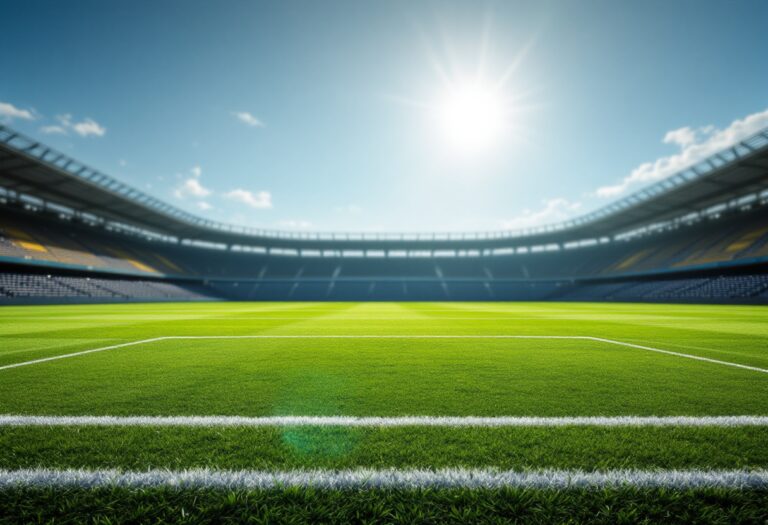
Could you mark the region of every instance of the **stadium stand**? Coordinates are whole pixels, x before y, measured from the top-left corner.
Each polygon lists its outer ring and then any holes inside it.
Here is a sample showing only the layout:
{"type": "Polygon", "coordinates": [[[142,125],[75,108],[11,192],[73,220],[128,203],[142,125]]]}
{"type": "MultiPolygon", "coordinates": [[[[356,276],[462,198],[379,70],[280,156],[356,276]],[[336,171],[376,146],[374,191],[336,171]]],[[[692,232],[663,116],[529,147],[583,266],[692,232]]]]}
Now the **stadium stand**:
{"type": "Polygon", "coordinates": [[[168,300],[503,300],[739,302],[768,303],[768,132],[763,132],[701,164],[588,215],[565,223],[525,231],[469,234],[303,234],[246,229],[207,221],[175,209],[0,125],[0,303],[38,302],[168,300]]]}
{"type": "Polygon", "coordinates": [[[758,302],[768,294],[768,274],[749,274],[747,275],[724,275],[708,277],[696,277],[681,279],[649,279],[604,283],[581,284],[570,288],[564,293],[557,297],[558,300],[578,300],[582,301],[605,300],[648,302],[758,302]]]}
{"type": "Polygon", "coordinates": [[[147,300],[203,300],[211,298],[201,286],[188,285],[186,286],[169,282],[159,282],[153,281],[70,276],[62,275],[5,272],[0,274],[0,297],[9,302],[29,302],[31,298],[68,299],[79,300],[88,299],[126,301],[147,300]]]}

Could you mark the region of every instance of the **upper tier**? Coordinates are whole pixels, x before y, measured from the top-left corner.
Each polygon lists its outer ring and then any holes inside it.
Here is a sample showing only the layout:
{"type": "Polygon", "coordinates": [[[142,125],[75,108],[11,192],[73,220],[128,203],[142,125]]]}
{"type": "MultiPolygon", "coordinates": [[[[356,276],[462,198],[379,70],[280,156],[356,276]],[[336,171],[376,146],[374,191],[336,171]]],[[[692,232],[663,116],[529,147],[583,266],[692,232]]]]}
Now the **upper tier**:
{"type": "Polygon", "coordinates": [[[198,217],[163,202],[0,124],[0,201],[28,203],[70,214],[74,219],[142,230],[161,236],[222,244],[298,250],[483,250],[508,247],[522,243],[528,246],[559,244],[575,241],[613,237],[657,223],[677,220],[684,215],[703,214],[715,207],[732,205],[764,196],[768,185],[768,131],[763,131],[685,170],[589,214],[565,222],[514,232],[506,231],[463,233],[394,234],[390,233],[316,233],[267,231],[219,223],[198,217]]]}
{"type": "Polygon", "coordinates": [[[262,279],[345,279],[369,278],[390,279],[564,279],[605,277],[743,265],[768,262],[768,210],[763,206],[749,211],[736,211],[718,219],[710,219],[638,237],[571,249],[560,247],[542,251],[520,250],[456,251],[450,257],[438,251],[408,255],[397,251],[384,253],[332,251],[313,256],[279,253],[259,253],[205,248],[160,241],[150,241],[139,237],[52,219],[48,216],[0,208],[0,262],[149,276],[173,276],[193,278],[262,279]]]}

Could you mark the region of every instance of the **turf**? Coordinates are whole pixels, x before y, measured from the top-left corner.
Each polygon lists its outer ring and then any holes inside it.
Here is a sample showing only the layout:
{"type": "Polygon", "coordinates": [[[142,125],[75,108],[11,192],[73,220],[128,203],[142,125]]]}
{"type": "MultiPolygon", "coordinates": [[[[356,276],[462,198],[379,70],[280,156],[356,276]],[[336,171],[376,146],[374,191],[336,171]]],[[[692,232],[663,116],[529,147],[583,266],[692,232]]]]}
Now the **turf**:
{"type": "Polygon", "coordinates": [[[254,340],[208,339],[159,341],[89,355],[1,371],[7,380],[0,384],[0,410],[5,413],[69,415],[374,415],[531,415],[535,416],[612,415],[701,415],[764,414],[768,408],[768,375],[682,358],[584,340],[412,339],[258,339],[254,340]]]}
{"type": "Polygon", "coordinates": [[[44,467],[69,468],[112,468],[141,471],[153,468],[183,469],[188,468],[218,468],[232,470],[283,470],[307,468],[344,469],[357,467],[390,468],[494,467],[513,470],[534,470],[545,468],[596,470],[621,469],[724,469],[763,468],[768,466],[768,444],[765,427],[729,428],[494,428],[341,428],[337,427],[239,428],[70,428],[61,429],[39,428],[0,428],[0,468],[13,469],[44,467]]]}
{"type": "MultiPolygon", "coordinates": [[[[165,340],[0,371],[0,413],[60,415],[519,415],[542,416],[623,415],[768,415],[768,374],[587,340],[523,339],[307,339],[165,340]]],[[[768,468],[767,428],[356,428],[0,428],[0,470],[42,466],[134,469],[206,467],[228,469],[261,469],[377,467],[492,467],[508,469],[568,468],[590,470],[621,468],[768,468]]],[[[166,336],[275,335],[555,335],[600,337],[768,369],[768,309],[757,307],[603,304],[468,303],[201,303],[180,304],[5,307],[0,310],[0,366],[127,342],[166,336]]],[[[558,499],[577,516],[590,516],[572,505],[592,508],[583,493],[549,495],[528,491],[490,491],[484,497],[461,490],[446,494],[395,491],[355,496],[362,517],[383,521],[423,517],[435,522],[461,519],[438,508],[437,502],[458,498],[457,508],[469,521],[501,516],[545,520],[547,508],[553,521],[568,520],[552,501],[558,499]]],[[[116,510],[131,503],[147,506],[146,517],[170,519],[153,505],[166,500],[169,509],[187,506],[197,519],[211,519],[210,508],[237,514],[249,509],[264,520],[302,518],[290,496],[272,493],[203,494],[192,496],[166,491],[74,491],[67,491],[73,515],[108,498],[116,510]]],[[[659,501],[681,506],[669,521],[749,521],[761,516],[758,502],[766,502],[764,492],[699,492],[615,491],[602,492],[598,499],[613,510],[602,516],[624,516],[627,521],[658,520],[659,501]]],[[[22,495],[41,504],[40,520],[60,518],[63,504],[50,491],[17,489],[0,493],[0,508],[17,517],[27,512],[22,495]]],[[[337,515],[332,513],[334,494],[299,490],[295,501],[314,501],[329,520],[345,521],[354,508],[339,503],[337,515]]]]}
{"type": "Polygon", "coordinates": [[[432,524],[517,523],[547,524],[562,523],[632,524],[637,523],[692,524],[764,524],[767,518],[768,492],[725,490],[672,491],[623,489],[599,491],[494,490],[342,491],[320,491],[309,489],[294,489],[252,492],[239,491],[233,492],[104,489],[94,490],[69,489],[56,491],[30,489],[0,492],[0,523],[111,524],[120,523],[248,523],[261,524],[284,523],[428,523],[432,524]]]}

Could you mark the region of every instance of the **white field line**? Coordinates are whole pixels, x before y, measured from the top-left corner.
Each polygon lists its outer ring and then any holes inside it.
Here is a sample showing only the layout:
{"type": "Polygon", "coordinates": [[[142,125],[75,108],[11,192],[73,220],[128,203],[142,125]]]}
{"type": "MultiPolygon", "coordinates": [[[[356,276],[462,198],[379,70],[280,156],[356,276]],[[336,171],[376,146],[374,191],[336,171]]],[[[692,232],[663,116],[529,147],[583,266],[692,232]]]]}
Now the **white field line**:
{"type": "Polygon", "coordinates": [[[0,371],[3,370],[42,363],[62,359],[110,350],[153,342],[168,339],[165,337],[157,337],[154,338],[129,342],[92,349],[66,354],[43,358],[1,366],[0,367],[0,371]]]}
{"type": "Polygon", "coordinates": [[[178,489],[206,488],[213,489],[283,489],[289,487],[310,487],[322,489],[455,488],[488,489],[506,487],[541,489],[597,489],[611,487],[634,487],[687,489],[692,488],[768,488],[768,470],[614,470],[591,472],[576,470],[505,471],[491,469],[465,469],[461,468],[432,470],[404,469],[299,470],[277,471],[235,471],[200,469],[175,471],[169,470],[128,471],[108,470],[63,470],[39,468],[22,470],[0,470],[0,489],[19,487],[77,487],[81,488],[112,487],[144,488],[163,487],[178,489]]]}
{"type": "Polygon", "coordinates": [[[720,360],[684,353],[667,350],[620,341],[595,337],[590,337],[591,340],[604,342],[616,345],[624,346],[648,351],[697,360],[716,364],[728,366],[759,372],[768,373],[768,369],[767,369],[741,364],[720,360]]]}
{"type": "Polygon", "coordinates": [[[488,417],[468,416],[405,416],[383,417],[325,416],[270,416],[256,417],[234,416],[54,416],[0,415],[0,427],[47,427],[70,426],[125,427],[273,427],[304,426],[385,427],[572,427],[728,427],[768,426],[768,416],[638,416],[550,417],[525,417],[503,416],[488,417]]]}
{"type": "Polygon", "coordinates": [[[394,317],[342,316],[335,317],[325,316],[319,318],[315,317],[231,317],[227,316],[216,319],[208,318],[202,318],[206,320],[239,320],[256,321],[307,320],[334,323],[341,323],[353,321],[391,321],[418,322],[422,323],[426,322],[457,321],[508,321],[531,320],[539,320],[539,317],[449,317],[442,316],[438,317],[431,316],[413,317],[394,317]]]}
{"type": "Polygon", "coordinates": [[[226,340],[249,339],[531,339],[554,340],[586,340],[634,348],[726,366],[764,373],[768,373],[767,369],[726,361],[713,359],[686,353],[677,352],[610,339],[590,336],[534,335],[416,335],[412,334],[402,335],[383,334],[379,335],[332,335],[323,334],[319,335],[221,335],[199,336],[163,336],[61,355],[0,366],[0,371],[8,369],[41,363],[130,346],[169,340],[226,340]]]}

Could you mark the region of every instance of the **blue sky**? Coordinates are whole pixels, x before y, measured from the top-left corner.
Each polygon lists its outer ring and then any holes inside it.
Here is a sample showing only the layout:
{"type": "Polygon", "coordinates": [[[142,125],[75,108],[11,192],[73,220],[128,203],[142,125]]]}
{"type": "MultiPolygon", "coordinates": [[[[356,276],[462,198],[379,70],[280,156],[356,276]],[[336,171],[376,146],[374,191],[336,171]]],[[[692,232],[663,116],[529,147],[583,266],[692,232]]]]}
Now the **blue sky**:
{"type": "Polygon", "coordinates": [[[278,229],[407,231],[492,230],[523,227],[559,220],[597,208],[768,125],[767,2],[644,1],[430,2],[402,1],[373,2],[131,1],[0,0],[0,46],[5,50],[0,75],[0,120],[85,162],[180,207],[217,220],[278,229]],[[446,135],[445,107],[451,110],[457,85],[494,86],[491,118],[502,114],[487,145],[474,112],[457,137],[446,135]],[[481,141],[480,147],[465,152],[467,140],[481,141]]]}

